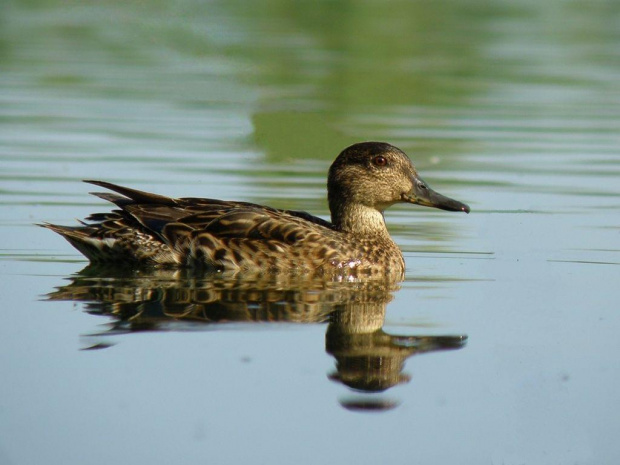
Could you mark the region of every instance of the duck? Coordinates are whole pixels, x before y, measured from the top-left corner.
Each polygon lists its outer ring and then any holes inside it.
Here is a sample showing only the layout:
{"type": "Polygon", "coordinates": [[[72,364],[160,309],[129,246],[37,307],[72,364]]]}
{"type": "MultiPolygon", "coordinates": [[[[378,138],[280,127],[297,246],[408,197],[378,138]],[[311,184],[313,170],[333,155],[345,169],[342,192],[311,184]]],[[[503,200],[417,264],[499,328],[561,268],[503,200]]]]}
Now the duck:
{"type": "Polygon", "coordinates": [[[92,214],[77,226],[63,226],[47,223],[39,224],[59,234],[94,264],[134,266],[185,267],[221,272],[308,272],[330,274],[364,274],[404,277],[405,263],[401,250],[391,237],[386,226],[384,210],[397,203],[415,204],[450,211],[471,212],[468,205],[435,192],[420,176],[409,158],[401,149],[384,142],[360,142],[345,148],[333,162],[328,172],[327,193],[331,222],[302,211],[279,209],[247,202],[199,198],[173,198],[97,180],[83,181],[113,191],[91,193],[119,207],[111,212],[92,214]]]}

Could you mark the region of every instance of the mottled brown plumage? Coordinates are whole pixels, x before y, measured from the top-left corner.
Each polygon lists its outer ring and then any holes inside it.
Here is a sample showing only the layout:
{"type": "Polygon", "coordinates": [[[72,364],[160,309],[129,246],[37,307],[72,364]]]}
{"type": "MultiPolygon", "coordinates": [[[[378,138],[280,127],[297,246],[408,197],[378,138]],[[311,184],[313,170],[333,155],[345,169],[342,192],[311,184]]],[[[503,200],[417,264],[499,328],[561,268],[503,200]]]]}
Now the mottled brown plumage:
{"type": "Polygon", "coordinates": [[[247,270],[271,272],[317,272],[330,275],[387,274],[402,278],[405,265],[401,252],[390,236],[384,223],[383,210],[398,202],[414,203],[447,210],[469,212],[469,206],[435,193],[418,176],[408,157],[397,148],[385,143],[365,142],[347,147],[336,159],[329,170],[328,195],[332,223],[304,212],[281,210],[249,203],[199,198],[172,198],[140,191],[100,181],[86,181],[118,193],[100,193],[94,194],[117,205],[119,210],[91,215],[82,226],[72,227],[43,224],[64,237],[93,263],[115,262],[136,265],[195,267],[235,272],[247,270]]]}

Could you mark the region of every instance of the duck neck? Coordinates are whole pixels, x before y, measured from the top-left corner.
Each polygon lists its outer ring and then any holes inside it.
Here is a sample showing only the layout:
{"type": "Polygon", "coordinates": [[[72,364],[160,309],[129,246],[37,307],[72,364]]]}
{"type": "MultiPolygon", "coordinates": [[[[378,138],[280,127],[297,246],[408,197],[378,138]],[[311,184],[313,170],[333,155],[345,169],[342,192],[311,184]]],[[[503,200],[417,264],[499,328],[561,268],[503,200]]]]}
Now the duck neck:
{"type": "Polygon", "coordinates": [[[354,235],[369,237],[390,237],[386,227],[383,212],[373,208],[360,204],[354,204],[336,208],[332,210],[332,222],[338,230],[354,235]]]}

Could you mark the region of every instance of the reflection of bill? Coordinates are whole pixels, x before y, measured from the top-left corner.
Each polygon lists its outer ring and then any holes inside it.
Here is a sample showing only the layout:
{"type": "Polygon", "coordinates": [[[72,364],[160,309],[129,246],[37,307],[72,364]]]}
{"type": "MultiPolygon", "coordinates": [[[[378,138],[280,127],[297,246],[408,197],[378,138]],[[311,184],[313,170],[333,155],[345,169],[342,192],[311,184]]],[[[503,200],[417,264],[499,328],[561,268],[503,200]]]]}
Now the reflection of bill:
{"type": "MultiPolygon", "coordinates": [[[[87,312],[113,318],[111,328],[98,336],[149,330],[154,331],[197,329],[205,325],[212,329],[235,323],[270,322],[313,323],[328,323],[326,334],[326,351],[336,358],[337,371],[328,377],[360,392],[377,393],[410,380],[402,371],[406,360],[413,355],[431,351],[462,348],[467,340],[465,335],[441,336],[389,335],[382,330],[387,305],[399,284],[384,278],[342,282],[328,281],[322,278],[297,277],[288,275],[244,275],[226,276],[219,273],[157,269],[148,271],[89,266],[71,278],[71,283],[49,294],[48,299],[83,302],[87,312]]],[[[343,406],[352,409],[385,409],[396,405],[391,400],[366,398],[344,401],[343,406]]],[[[110,345],[98,342],[87,349],[101,349],[110,345]]]]}

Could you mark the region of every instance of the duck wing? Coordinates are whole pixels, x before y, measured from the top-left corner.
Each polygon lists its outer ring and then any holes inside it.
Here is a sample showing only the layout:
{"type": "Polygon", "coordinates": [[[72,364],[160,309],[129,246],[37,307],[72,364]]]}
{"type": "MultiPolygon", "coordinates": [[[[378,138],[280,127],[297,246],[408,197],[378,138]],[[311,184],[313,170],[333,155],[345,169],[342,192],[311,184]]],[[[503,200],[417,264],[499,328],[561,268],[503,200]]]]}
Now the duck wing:
{"type": "Polygon", "coordinates": [[[205,234],[218,238],[236,238],[292,244],[312,233],[323,233],[327,230],[334,231],[331,223],[305,212],[281,210],[246,202],[225,201],[205,198],[172,198],[120,186],[105,181],[85,181],[119,193],[121,196],[108,193],[96,193],[94,194],[117,205],[125,215],[118,213],[93,215],[87,219],[98,221],[105,220],[116,229],[124,225],[131,227],[140,226],[164,242],[174,243],[182,236],[205,234]]]}

